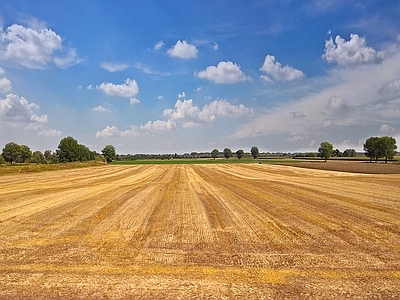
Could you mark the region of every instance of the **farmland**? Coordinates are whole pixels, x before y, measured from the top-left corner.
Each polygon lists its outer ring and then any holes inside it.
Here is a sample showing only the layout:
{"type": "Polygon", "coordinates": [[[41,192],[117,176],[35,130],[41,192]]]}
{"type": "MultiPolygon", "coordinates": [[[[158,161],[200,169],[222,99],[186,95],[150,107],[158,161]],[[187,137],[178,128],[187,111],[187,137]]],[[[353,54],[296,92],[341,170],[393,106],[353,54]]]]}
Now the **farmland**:
{"type": "Polygon", "coordinates": [[[191,298],[302,299],[397,299],[400,292],[400,174],[360,174],[309,169],[267,164],[212,164],[206,165],[166,164],[162,165],[117,165],[1,176],[0,187],[0,298],[20,299],[29,298],[92,298],[187,299],[191,298]]]}

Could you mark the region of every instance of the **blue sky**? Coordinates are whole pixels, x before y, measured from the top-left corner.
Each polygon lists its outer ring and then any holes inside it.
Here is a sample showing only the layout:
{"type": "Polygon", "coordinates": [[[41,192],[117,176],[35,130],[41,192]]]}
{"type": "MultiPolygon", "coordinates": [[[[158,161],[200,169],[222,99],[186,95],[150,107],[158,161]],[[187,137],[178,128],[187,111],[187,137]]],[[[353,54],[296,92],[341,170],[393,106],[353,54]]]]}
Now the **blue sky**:
{"type": "Polygon", "coordinates": [[[350,147],[360,151],[367,137],[388,135],[400,139],[400,2],[386,0],[343,1],[339,0],[281,1],[49,1],[0,1],[0,146],[12,141],[30,146],[32,150],[55,150],[61,138],[71,136],[91,149],[99,151],[107,144],[115,145],[118,153],[181,153],[225,148],[249,150],[254,144],[262,151],[316,151],[321,142],[328,141],[341,151],[350,147]]]}

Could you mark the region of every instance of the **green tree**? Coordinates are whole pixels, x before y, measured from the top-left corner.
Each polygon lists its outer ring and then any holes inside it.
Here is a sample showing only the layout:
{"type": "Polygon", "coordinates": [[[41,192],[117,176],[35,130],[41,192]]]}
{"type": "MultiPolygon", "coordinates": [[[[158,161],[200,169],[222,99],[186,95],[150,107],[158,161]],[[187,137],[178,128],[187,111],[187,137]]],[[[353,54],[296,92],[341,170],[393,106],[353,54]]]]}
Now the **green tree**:
{"type": "Polygon", "coordinates": [[[370,158],[370,162],[372,162],[372,159],[376,159],[374,160],[377,161],[379,157],[378,144],[379,137],[371,137],[367,139],[363,146],[365,156],[366,156],[370,158]]]}
{"type": "Polygon", "coordinates": [[[223,154],[226,159],[230,159],[228,158],[232,157],[232,153],[231,149],[227,148],[226,147],[223,151],[223,154]]]}
{"type": "Polygon", "coordinates": [[[29,147],[25,145],[20,145],[20,158],[23,164],[24,163],[27,161],[27,160],[31,158],[32,154],[32,153],[29,147]]]}
{"type": "Polygon", "coordinates": [[[345,149],[343,153],[343,156],[346,157],[353,157],[357,156],[357,153],[355,149],[345,149]]]}
{"type": "Polygon", "coordinates": [[[241,149],[239,150],[238,151],[237,149],[236,154],[239,160],[243,158],[245,155],[244,151],[241,149]]]}
{"type": "Polygon", "coordinates": [[[92,158],[92,154],[88,147],[85,146],[78,143],[71,135],[60,140],[60,142],[57,150],[56,153],[60,162],[86,161],[91,159],[92,158]]]}
{"type": "Polygon", "coordinates": [[[105,158],[108,164],[109,163],[116,159],[116,151],[114,146],[112,145],[107,145],[102,149],[102,153],[105,158]]]}
{"type": "Polygon", "coordinates": [[[218,149],[214,149],[211,151],[211,155],[213,159],[217,158],[219,154],[219,150],[218,149]]]}
{"type": "Polygon", "coordinates": [[[31,162],[35,163],[39,163],[46,164],[47,162],[47,161],[44,155],[41,151],[36,151],[32,153],[31,162]]]}
{"type": "Polygon", "coordinates": [[[255,160],[259,155],[259,151],[258,147],[254,146],[251,148],[251,154],[255,160]]]}
{"type": "Polygon", "coordinates": [[[10,142],[6,144],[2,150],[2,156],[6,162],[8,162],[11,164],[19,159],[21,150],[21,148],[17,143],[13,142],[10,142]]]}
{"type": "Polygon", "coordinates": [[[396,146],[396,141],[393,137],[385,136],[384,137],[380,137],[378,140],[378,152],[380,157],[384,157],[385,158],[385,162],[386,164],[388,159],[393,159],[394,155],[396,154],[397,144],[396,146]]]}
{"type": "Polygon", "coordinates": [[[332,156],[337,157],[342,157],[342,154],[340,150],[339,149],[335,149],[332,154],[332,156]]]}
{"type": "Polygon", "coordinates": [[[325,159],[325,162],[332,156],[333,152],[333,146],[331,143],[327,142],[322,142],[318,150],[318,156],[325,159]]]}

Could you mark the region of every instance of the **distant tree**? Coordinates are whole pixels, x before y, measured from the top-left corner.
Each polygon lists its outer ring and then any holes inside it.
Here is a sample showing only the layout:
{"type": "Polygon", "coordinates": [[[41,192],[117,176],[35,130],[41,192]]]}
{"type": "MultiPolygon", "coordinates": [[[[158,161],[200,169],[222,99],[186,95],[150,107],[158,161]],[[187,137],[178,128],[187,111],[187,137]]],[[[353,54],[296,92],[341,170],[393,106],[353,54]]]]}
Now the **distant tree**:
{"type": "Polygon", "coordinates": [[[79,159],[80,154],[79,145],[77,141],[73,137],[69,136],[60,140],[57,151],[57,155],[60,162],[69,162],[78,161],[79,159]]]}
{"type": "Polygon", "coordinates": [[[39,163],[46,164],[47,162],[47,161],[44,155],[41,151],[36,151],[32,153],[32,156],[30,161],[34,163],[39,163]]]}
{"type": "Polygon", "coordinates": [[[355,149],[345,149],[343,153],[343,156],[346,157],[353,157],[357,156],[357,153],[355,149]]]}
{"type": "Polygon", "coordinates": [[[259,155],[259,151],[258,147],[254,146],[251,148],[251,154],[254,159],[256,159],[259,155]]]}
{"type": "Polygon", "coordinates": [[[335,149],[332,154],[332,156],[337,157],[342,157],[342,154],[340,150],[339,149],[335,149]]]}
{"type": "Polygon", "coordinates": [[[231,149],[227,148],[226,147],[223,151],[223,154],[226,159],[230,159],[228,158],[232,157],[232,153],[231,149]]]}
{"type": "Polygon", "coordinates": [[[393,137],[385,136],[384,137],[380,137],[378,140],[378,152],[380,156],[385,158],[385,162],[386,164],[388,159],[393,159],[393,158],[396,153],[397,145],[396,146],[396,141],[393,137]]]}
{"type": "Polygon", "coordinates": [[[211,151],[211,155],[213,159],[217,158],[219,154],[219,150],[218,149],[214,149],[211,151]]]}
{"type": "Polygon", "coordinates": [[[105,158],[108,164],[109,163],[116,159],[116,151],[114,146],[112,145],[107,145],[102,149],[102,153],[105,158]]]}
{"type": "Polygon", "coordinates": [[[31,159],[32,153],[29,147],[25,145],[20,145],[20,158],[22,163],[25,163],[30,157],[31,159]]]}
{"type": "Polygon", "coordinates": [[[367,139],[363,146],[365,156],[369,157],[370,158],[370,162],[372,162],[372,159],[376,159],[374,160],[377,161],[379,157],[378,144],[379,137],[371,137],[367,139]]]}
{"type": "Polygon", "coordinates": [[[2,155],[0,155],[0,165],[5,163],[5,161],[2,155]]]}
{"type": "Polygon", "coordinates": [[[6,162],[8,162],[11,164],[19,159],[21,150],[21,146],[14,142],[10,142],[6,144],[2,150],[2,156],[6,162]]]}
{"type": "Polygon", "coordinates": [[[325,162],[332,156],[333,152],[333,146],[331,143],[327,142],[322,142],[318,150],[319,155],[318,156],[325,159],[325,162]]]}
{"type": "Polygon", "coordinates": [[[84,145],[78,144],[77,140],[70,136],[60,139],[60,142],[56,153],[60,162],[86,161],[94,158],[89,148],[84,145]]]}
{"type": "Polygon", "coordinates": [[[51,150],[45,150],[43,154],[44,154],[45,159],[49,162],[51,160],[52,152],[51,150]]]}
{"type": "Polygon", "coordinates": [[[237,149],[236,154],[239,160],[245,156],[245,154],[243,150],[241,149],[239,150],[238,151],[237,149]]]}

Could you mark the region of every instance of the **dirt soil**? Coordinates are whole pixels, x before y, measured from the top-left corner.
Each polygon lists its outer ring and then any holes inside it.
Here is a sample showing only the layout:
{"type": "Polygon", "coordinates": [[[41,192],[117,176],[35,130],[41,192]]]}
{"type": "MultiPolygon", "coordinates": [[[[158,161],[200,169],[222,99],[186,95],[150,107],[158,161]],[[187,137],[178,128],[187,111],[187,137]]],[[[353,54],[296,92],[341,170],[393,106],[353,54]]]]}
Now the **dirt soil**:
{"type": "Polygon", "coordinates": [[[378,175],[335,172],[266,164],[224,165],[119,165],[80,169],[2,176],[0,183],[0,299],[301,299],[398,299],[400,292],[400,174],[378,175]]]}
{"type": "Polygon", "coordinates": [[[327,160],[327,162],[321,161],[306,161],[286,162],[281,164],[288,165],[298,167],[316,169],[335,171],[348,172],[356,173],[377,174],[400,174],[400,162],[391,162],[385,163],[381,161],[377,162],[353,161],[327,160]]]}

